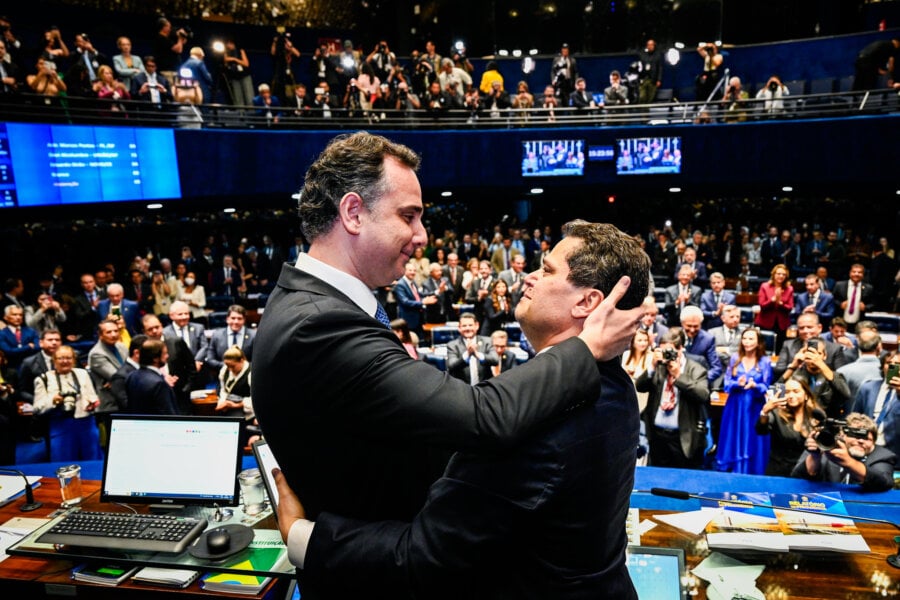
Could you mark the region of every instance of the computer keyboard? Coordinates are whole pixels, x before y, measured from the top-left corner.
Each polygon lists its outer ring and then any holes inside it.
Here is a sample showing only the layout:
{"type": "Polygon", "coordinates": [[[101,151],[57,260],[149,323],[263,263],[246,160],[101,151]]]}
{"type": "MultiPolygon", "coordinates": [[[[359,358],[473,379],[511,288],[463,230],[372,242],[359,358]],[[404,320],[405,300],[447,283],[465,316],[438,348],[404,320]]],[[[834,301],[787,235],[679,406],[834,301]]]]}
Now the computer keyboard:
{"type": "Polygon", "coordinates": [[[164,514],[159,515],[109,512],[94,512],[78,510],[67,514],[64,518],[36,540],[39,543],[59,544],[75,546],[137,552],[161,552],[178,553],[184,551],[187,547],[207,526],[207,520],[164,514]]]}

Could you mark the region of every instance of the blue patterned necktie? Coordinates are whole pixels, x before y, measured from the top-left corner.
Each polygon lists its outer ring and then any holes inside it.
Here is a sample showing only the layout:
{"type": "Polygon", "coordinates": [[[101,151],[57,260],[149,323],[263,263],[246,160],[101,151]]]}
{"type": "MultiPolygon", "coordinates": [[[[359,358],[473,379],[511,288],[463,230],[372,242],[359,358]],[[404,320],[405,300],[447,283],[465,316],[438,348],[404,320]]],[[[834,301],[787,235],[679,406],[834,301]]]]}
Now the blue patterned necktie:
{"type": "Polygon", "coordinates": [[[377,307],[375,315],[375,318],[386,327],[390,329],[390,321],[386,312],[383,306],[379,303],[377,303],[377,307]]]}

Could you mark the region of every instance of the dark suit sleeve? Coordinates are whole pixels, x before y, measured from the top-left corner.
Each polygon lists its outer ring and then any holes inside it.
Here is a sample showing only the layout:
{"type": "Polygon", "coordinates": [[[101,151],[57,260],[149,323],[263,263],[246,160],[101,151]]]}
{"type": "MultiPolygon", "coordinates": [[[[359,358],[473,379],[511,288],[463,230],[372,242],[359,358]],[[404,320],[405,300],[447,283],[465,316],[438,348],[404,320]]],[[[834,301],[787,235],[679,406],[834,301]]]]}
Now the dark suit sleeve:
{"type": "Polygon", "coordinates": [[[893,473],[896,461],[896,456],[888,450],[877,445],[875,449],[868,457],[866,465],[866,475],[861,484],[864,490],[869,491],[886,491],[892,489],[894,484],[893,477],[893,473]]]}

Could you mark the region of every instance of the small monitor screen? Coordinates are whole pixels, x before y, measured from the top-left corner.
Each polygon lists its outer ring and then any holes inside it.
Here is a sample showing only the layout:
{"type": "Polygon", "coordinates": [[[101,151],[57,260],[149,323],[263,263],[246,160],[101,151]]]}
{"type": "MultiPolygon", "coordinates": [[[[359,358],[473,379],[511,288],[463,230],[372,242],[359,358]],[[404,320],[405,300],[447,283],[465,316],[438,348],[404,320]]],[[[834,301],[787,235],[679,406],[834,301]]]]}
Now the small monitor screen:
{"type": "Polygon", "coordinates": [[[683,588],[681,580],[684,568],[684,553],[683,549],[640,546],[629,546],[627,550],[627,567],[637,593],[637,597],[641,599],[666,600],[684,600],[683,588]]]}
{"type": "Polygon", "coordinates": [[[237,477],[241,464],[241,451],[239,436],[243,421],[240,417],[178,417],[139,415],[113,415],[109,429],[109,442],[104,467],[101,495],[102,502],[210,505],[216,503],[227,506],[237,504],[237,477]]]}
{"type": "Polygon", "coordinates": [[[522,142],[522,175],[526,177],[561,176],[579,176],[584,174],[585,148],[584,140],[536,140],[522,142]]]}
{"type": "Polygon", "coordinates": [[[0,123],[0,207],[28,207],[158,199],[178,199],[181,195],[173,129],[58,125],[15,123],[0,123]]]}
{"type": "Polygon", "coordinates": [[[682,158],[681,137],[646,137],[644,138],[630,138],[616,140],[618,155],[616,162],[616,171],[618,175],[661,174],[677,174],[681,172],[682,158]]]}

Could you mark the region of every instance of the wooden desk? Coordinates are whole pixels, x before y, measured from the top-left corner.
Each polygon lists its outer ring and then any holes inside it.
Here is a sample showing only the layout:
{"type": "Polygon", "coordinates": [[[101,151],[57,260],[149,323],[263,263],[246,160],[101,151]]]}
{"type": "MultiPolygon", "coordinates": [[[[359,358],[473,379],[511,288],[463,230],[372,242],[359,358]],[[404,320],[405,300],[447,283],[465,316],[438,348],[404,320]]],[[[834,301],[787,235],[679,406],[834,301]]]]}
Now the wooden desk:
{"type": "MultiPolygon", "coordinates": [[[[12,600],[19,598],[69,597],[107,599],[112,600],[172,597],[201,600],[208,600],[216,594],[202,590],[198,580],[182,590],[158,586],[139,584],[128,580],[118,586],[110,587],[75,581],[71,579],[71,569],[81,563],[67,558],[45,559],[16,556],[11,556],[0,563],[0,598],[12,600]]],[[[36,500],[43,502],[44,506],[32,512],[25,513],[18,511],[24,500],[18,499],[0,508],[0,525],[15,517],[45,517],[59,508],[60,498],[59,485],[56,479],[44,477],[35,491],[36,500]]],[[[226,597],[283,600],[290,582],[289,578],[276,578],[258,595],[252,596],[241,594],[221,594],[226,597]]],[[[110,505],[98,504],[100,481],[83,481],[84,506],[101,510],[111,510],[110,505]]]]}
{"type": "MultiPolygon", "coordinates": [[[[755,553],[727,550],[717,550],[748,564],[763,564],[766,568],[757,581],[757,586],[770,600],[812,600],[835,599],[874,600],[878,598],[893,598],[900,595],[900,569],[892,568],[885,559],[898,550],[892,539],[899,531],[891,526],[857,521],[856,525],[862,533],[872,552],[865,554],[835,553],[755,553]]],[[[694,536],[654,519],[655,527],[641,536],[641,545],[681,548],[685,550],[687,571],[698,565],[710,552],[704,535],[694,536]]],[[[693,588],[689,597],[695,600],[706,600],[706,582],[689,576],[693,588]]],[[[640,509],[641,520],[669,512],[640,509]]]]}

